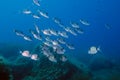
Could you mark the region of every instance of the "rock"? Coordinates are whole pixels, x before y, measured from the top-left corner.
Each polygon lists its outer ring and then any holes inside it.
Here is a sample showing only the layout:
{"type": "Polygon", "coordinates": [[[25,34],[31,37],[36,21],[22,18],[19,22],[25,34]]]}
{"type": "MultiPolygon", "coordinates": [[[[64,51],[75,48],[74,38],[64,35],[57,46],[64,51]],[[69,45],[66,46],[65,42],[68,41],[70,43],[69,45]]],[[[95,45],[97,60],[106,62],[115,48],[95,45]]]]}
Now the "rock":
{"type": "Polygon", "coordinates": [[[12,77],[10,66],[9,68],[6,61],[1,55],[0,58],[0,80],[13,80],[13,75],[12,77]]]}
{"type": "MultiPolygon", "coordinates": [[[[70,61],[69,60],[65,62],[60,61],[59,59],[57,63],[56,63],[49,61],[49,60],[46,56],[45,57],[41,51],[41,46],[36,46],[34,50],[33,48],[33,53],[37,53],[39,55],[40,59],[36,61],[32,60],[31,59],[20,56],[18,56],[18,57],[15,61],[11,62],[14,63],[10,65],[11,69],[12,69],[12,73],[9,73],[9,70],[8,72],[9,74],[7,75],[11,75],[12,74],[14,78],[14,80],[89,80],[93,77],[92,76],[90,71],[88,71],[87,67],[82,68],[82,67],[79,68],[70,61]],[[87,72],[86,70],[87,68],[87,72]]],[[[60,58],[58,57],[61,56],[53,52],[53,54],[54,54],[56,58],[60,58]]],[[[8,79],[3,79],[6,80],[8,79]]],[[[52,49],[51,50],[52,52],[52,49]]]]}
{"type": "MultiPolygon", "coordinates": [[[[43,56],[41,56],[40,60],[35,63],[34,64],[34,65],[29,75],[25,77],[24,76],[24,80],[31,75],[31,78],[34,78],[31,80],[90,80],[92,77],[91,73],[85,70],[84,71],[82,67],[81,69],[72,64],[69,60],[65,62],[58,61],[57,63],[56,63],[49,61],[47,57],[43,56]]],[[[37,47],[36,48],[38,49],[34,49],[34,52],[39,52],[40,50],[40,48],[37,48],[39,47],[41,46],[39,46],[37,47]]],[[[58,57],[60,56],[54,55],[58,57]]],[[[42,55],[42,53],[39,54],[42,55]]]]}
{"type": "Polygon", "coordinates": [[[89,65],[90,69],[93,71],[95,71],[105,69],[110,69],[114,68],[115,64],[110,60],[104,57],[94,57],[96,58],[92,59],[89,65]]]}

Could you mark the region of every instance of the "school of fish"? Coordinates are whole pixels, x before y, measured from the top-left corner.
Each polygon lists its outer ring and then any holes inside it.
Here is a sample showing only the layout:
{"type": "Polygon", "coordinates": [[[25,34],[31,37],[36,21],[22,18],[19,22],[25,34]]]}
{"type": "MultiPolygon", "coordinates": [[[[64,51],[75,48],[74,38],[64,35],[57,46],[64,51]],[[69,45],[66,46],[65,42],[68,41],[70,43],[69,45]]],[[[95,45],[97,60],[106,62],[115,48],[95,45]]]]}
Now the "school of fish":
{"type": "MultiPolygon", "coordinates": [[[[51,47],[55,54],[61,55],[59,59],[60,60],[63,62],[66,62],[67,61],[67,57],[65,56],[66,48],[71,49],[69,50],[74,50],[75,48],[74,44],[70,43],[69,43],[65,40],[68,39],[69,41],[69,37],[72,35],[75,36],[79,35],[80,34],[84,34],[84,30],[81,28],[79,24],[81,24],[85,26],[90,26],[91,24],[87,21],[82,19],[81,18],[79,22],[70,21],[69,26],[64,25],[60,19],[56,17],[51,18],[48,13],[43,11],[44,10],[39,10],[39,9],[35,12],[39,13],[37,14],[32,13],[32,11],[28,9],[26,9],[22,11],[23,14],[32,16],[32,17],[36,19],[40,19],[42,17],[46,19],[50,19],[62,29],[63,30],[55,30],[51,28],[47,27],[46,29],[41,29],[38,24],[33,23],[34,25],[34,29],[30,29],[28,30],[30,34],[31,35],[26,34],[22,31],[14,29],[15,34],[20,37],[27,41],[33,42],[32,41],[35,39],[39,41],[44,44],[42,47],[42,51],[43,55],[47,57],[48,59],[49,60],[53,62],[57,63],[57,60],[54,54],[53,55],[53,51],[52,53],[50,49],[51,47]],[[56,38],[51,38],[54,37],[56,38]],[[67,34],[71,34],[69,35],[67,34]]],[[[25,51],[20,51],[20,54],[25,57],[27,57],[31,59],[37,61],[35,60],[39,60],[39,55],[35,53],[33,54],[28,50],[23,50],[25,51]]],[[[99,50],[99,48],[97,48],[93,46],[92,46],[88,52],[88,54],[96,54],[99,50]]],[[[40,6],[40,1],[38,0],[33,0],[34,5],[40,7],[41,5],[40,6]]]]}

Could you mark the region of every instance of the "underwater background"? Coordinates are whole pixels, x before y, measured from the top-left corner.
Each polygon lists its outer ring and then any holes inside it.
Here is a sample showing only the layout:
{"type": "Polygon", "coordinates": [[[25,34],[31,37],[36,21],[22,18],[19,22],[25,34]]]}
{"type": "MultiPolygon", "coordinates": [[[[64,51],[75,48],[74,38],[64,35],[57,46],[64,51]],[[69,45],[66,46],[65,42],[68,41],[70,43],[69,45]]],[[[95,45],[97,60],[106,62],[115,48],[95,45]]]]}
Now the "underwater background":
{"type": "Polygon", "coordinates": [[[40,2],[40,6],[38,6],[31,0],[26,1],[24,0],[6,0],[8,1],[3,0],[1,1],[0,2],[0,69],[0,80],[120,80],[120,26],[120,1],[118,0],[83,0],[35,0],[40,2]],[[16,29],[25,32],[25,34],[32,35],[29,33],[29,29],[34,29],[34,24],[37,24],[41,30],[50,28],[54,29],[58,31],[62,31],[63,29],[53,22],[52,18],[53,18],[56,17],[60,18],[63,24],[66,25],[70,26],[71,21],[75,22],[79,24],[80,28],[82,28],[84,32],[83,34],[79,34],[76,36],[73,35],[68,33],[68,39],[66,39],[66,42],[73,44],[75,48],[76,49],[72,50],[65,48],[66,52],[64,53],[68,60],[68,61],[64,63],[64,62],[57,63],[51,62],[48,60],[43,56],[40,61],[36,61],[28,59],[22,56],[19,52],[21,50],[27,50],[38,53],[41,53],[41,50],[36,49],[40,43],[42,45],[41,41],[36,40],[30,41],[25,40],[22,38],[17,36],[15,32],[13,31],[16,29]],[[43,18],[45,17],[40,16],[40,19],[36,19],[31,16],[21,13],[26,9],[32,10],[33,14],[38,14],[37,11],[38,9],[47,12],[50,18],[49,19],[43,18]],[[91,46],[92,46],[100,47],[100,52],[97,53],[93,55],[87,53],[91,46]],[[86,20],[91,25],[87,26],[80,23],[80,19],[86,20]],[[53,74],[49,74],[49,70],[53,70],[53,74]],[[60,73],[65,71],[67,72],[72,74],[68,74],[60,73]],[[9,79],[3,76],[8,75],[9,79]],[[6,72],[2,71],[4,68],[6,72]],[[57,69],[58,70],[59,75],[57,73],[57,69]],[[55,71],[57,75],[55,75],[54,76],[55,71]],[[48,66],[50,66],[49,68],[48,70],[48,66]]]}

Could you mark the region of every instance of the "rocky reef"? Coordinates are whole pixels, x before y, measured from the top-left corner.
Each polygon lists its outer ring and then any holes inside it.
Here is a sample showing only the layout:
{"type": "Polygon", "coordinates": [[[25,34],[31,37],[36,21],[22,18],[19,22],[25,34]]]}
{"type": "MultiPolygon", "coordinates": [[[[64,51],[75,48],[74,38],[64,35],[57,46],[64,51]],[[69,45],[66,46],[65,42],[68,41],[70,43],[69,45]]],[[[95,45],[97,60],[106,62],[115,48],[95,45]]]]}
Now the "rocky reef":
{"type": "MultiPolygon", "coordinates": [[[[87,71],[82,68],[83,67],[79,68],[74,65],[68,60],[66,62],[58,61],[57,63],[49,61],[49,60],[46,56],[42,55],[41,48],[41,46],[36,46],[34,50],[31,52],[36,53],[38,53],[40,58],[38,61],[34,61],[28,58],[25,58],[21,56],[21,57],[19,56],[14,63],[14,65],[12,65],[12,72],[14,79],[15,80],[90,80],[92,78],[92,74],[89,72],[91,71],[87,71]]],[[[61,55],[57,55],[56,53],[56,58],[60,56],[61,55]]]]}
{"type": "Polygon", "coordinates": [[[0,56],[0,80],[13,80],[13,78],[10,67],[9,68],[9,63],[6,61],[4,57],[0,56]]]}
{"type": "Polygon", "coordinates": [[[20,55],[13,61],[8,60],[0,56],[0,80],[120,80],[120,68],[116,67],[114,67],[115,65],[104,58],[105,59],[98,58],[94,58],[96,59],[92,60],[90,66],[86,65],[85,64],[80,62],[81,61],[76,61],[76,60],[70,57],[66,57],[69,59],[67,61],[63,62],[59,60],[59,58],[61,55],[53,53],[58,60],[56,64],[56,62],[51,62],[47,57],[43,55],[40,44],[39,44],[33,49],[32,53],[36,53],[39,54],[39,60],[34,61],[29,58],[24,57],[20,55]],[[104,72],[104,76],[103,74],[104,72]]]}

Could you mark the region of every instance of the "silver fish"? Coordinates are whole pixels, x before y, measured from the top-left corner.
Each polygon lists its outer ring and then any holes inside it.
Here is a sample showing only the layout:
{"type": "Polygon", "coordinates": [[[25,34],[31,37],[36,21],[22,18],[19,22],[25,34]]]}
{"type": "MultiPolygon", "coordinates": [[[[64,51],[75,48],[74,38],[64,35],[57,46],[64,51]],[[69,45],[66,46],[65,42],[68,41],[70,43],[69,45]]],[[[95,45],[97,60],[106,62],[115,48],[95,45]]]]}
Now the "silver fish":
{"type": "Polygon", "coordinates": [[[34,25],[37,33],[40,34],[40,32],[39,28],[35,23],[34,25]]]}
{"type": "Polygon", "coordinates": [[[38,33],[37,35],[34,31],[30,30],[30,31],[34,38],[38,40],[42,40],[42,38],[38,33]]]}
{"type": "Polygon", "coordinates": [[[49,50],[43,50],[43,56],[44,54],[47,58],[48,57],[52,55],[52,52],[51,54],[49,50]]]}
{"type": "Polygon", "coordinates": [[[67,57],[63,56],[59,59],[63,62],[66,62],[68,60],[67,57]]]}
{"type": "Polygon", "coordinates": [[[48,13],[38,10],[39,14],[44,17],[47,18],[49,18],[48,13]]]}
{"type": "Polygon", "coordinates": [[[17,35],[23,37],[24,35],[24,33],[23,32],[18,30],[14,30],[14,31],[16,34],[17,35]]]}
{"type": "Polygon", "coordinates": [[[39,0],[33,0],[33,3],[37,5],[38,6],[40,6],[40,4],[39,0]]]}
{"type": "Polygon", "coordinates": [[[63,37],[68,38],[68,37],[67,33],[63,31],[61,33],[59,30],[58,34],[63,37]]]}
{"type": "Polygon", "coordinates": [[[89,26],[90,24],[90,23],[84,20],[80,19],[80,22],[84,25],[89,26]]]}
{"type": "Polygon", "coordinates": [[[23,39],[28,41],[32,41],[32,38],[30,36],[26,36],[22,31],[15,30],[13,31],[17,34],[16,35],[23,37],[23,39]]]}
{"type": "Polygon", "coordinates": [[[99,47],[93,46],[92,45],[88,51],[88,55],[89,54],[93,55],[96,54],[101,51],[100,46],[99,47]]]}
{"type": "Polygon", "coordinates": [[[33,14],[33,16],[32,14],[33,18],[38,19],[40,19],[40,16],[38,15],[33,14]]]}
{"type": "Polygon", "coordinates": [[[28,41],[32,41],[32,38],[29,36],[25,36],[24,34],[23,38],[28,41]]]}
{"type": "Polygon", "coordinates": [[[52,62],[58,63],[57,62],[57,61],[54,56],[49,56],[48,59],[52,62]]]}
{"type": "Polygon", "coordinates": [[[64,27],[64,29],[66,32],[70,32],[71,28],[69,27],[64,27]]]}
{"type": "Polygon", "coordinates": [[[61,28],[65,28],[64,27],[63,23],[61,23],[61,20],[55,17],[54,16],[53,20],[57,25],[58,23],[58,27],[59,25],[61,28]]]}
{"type": "Polygon", "coordinates": [[[46,41],[47,42],[43,42],[45,45],[51,47],[53,45],[51,43],[46,41]]]}
{"type": "Polygon", "coordinates": [[[46,35],[51,36],[50,30],[46,29],[41,31],[44,33],[42,34],[46,35]]]}
{"type": "Polygon", "coordinates": [[[58,36],[58,32],[53,30],[50,30],[50,33],[55,36],[58,36]]]}
{"type": "Polygon", "coordinates": [[[57,49],[61,49],[64,48],[60,45],[52,45],[53,50],[55,53],[57,49]]]}
{"type": "Polygon", "coordinates": [[[71,26],[74,28],[79,28],[79,24],[74,22],[70,22],[71,26]]]}
{"type": "Polygon", "coordinates": [[[57,54],[64,54],[66,50],[63,48],[57,48],[56,51],[57,54]]]}
{"type": "Polygon", "coordinates": [[[51,42],[52,42],[52,39],[49,39],[51,38],[47,36],[45,39],[46,41],[51,42]]]}
{"type": "Polygon", "coordinates": [[[29,10],[24,10],[23,13],[26,14],[30,14],[33,13],[29,10]]]}
{"type": "Polygon", "coordinates": [[[53,20],[55,23],[60,24],[61,24],[61,20],[55,17],[54,16],[53,20]]]}
{"type": "MultiPolygon", "coordinates": [[[[48,46],[44,44],[42,47],[42,51],[47,50],[49,50],[49,47],[48,46]]],[[[44,42],[43,41],[43,43],[44,43],[44,42]]]]}
{"type": "Polygon", "coordinates": [[[61,23],[57,25],[61,26],[60,27],[64,29],[64,27],[65,27],[63,23],[61,23]]]}
{"type": "Polygon", "coordinates": [[[53,45],[59,46],[59,45],[58,41],[54,40],[52,42],[53,45]]]}
{"type": "MultiPolygon", "coordinates": [[[[65,31],[70,33],[74,35],[74,36],[78,35],[75,33],[75,30],[69,27],[64,27],[64,29],[65,31]]],[[[77,29],[76,27],[75,29],[77,29]]]]}
{"type": "Polygon", "coordinates": [[[72,35],[77,36],[77,33],[72,29],[69,31],[72,35]]]}
{"type": "Polygon", "coordinates": [[[82,34],[85,32],[81,29],[79,28],[77,28],[75,29],[77,33],[82,34]]]}
{"type": "Polygon", "coordinates": [[[69,49],[73,50],[76,49],[72,46],[74,45],[68,44],[66,44],[66,45],[69,49]]]}
{"type": "Polygon", "coordinates": [[[59,38],[57,39],[59,43],[64,44],[66,44],[65,40],[61,38],[59,38]]]}

